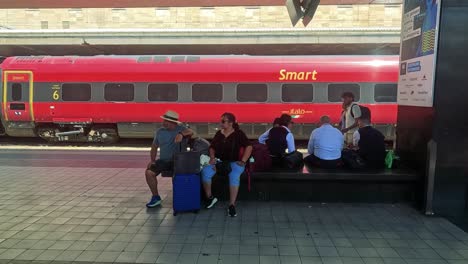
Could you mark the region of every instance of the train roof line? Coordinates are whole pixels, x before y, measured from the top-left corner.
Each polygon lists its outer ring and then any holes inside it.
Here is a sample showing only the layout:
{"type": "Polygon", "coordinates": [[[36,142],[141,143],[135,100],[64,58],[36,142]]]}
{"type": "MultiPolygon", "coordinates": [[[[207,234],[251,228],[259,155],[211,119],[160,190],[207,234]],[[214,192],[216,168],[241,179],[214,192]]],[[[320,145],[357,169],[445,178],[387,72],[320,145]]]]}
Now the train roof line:
{"type": "MultiPolygon", "coordinates": [[[[377,57],[396,57],[399,55],[385,54],[380,55],[378,54],[356,55],[355,54],[349,55],[339,55],[335,54],[329,55],[262,55],[240,54],[213,55],[182,54],[152,54],[130,55],[117,54],[101,55],[72,55],[40,55],[18,56],[10,56],[11,58],[15,58],[19,59],[24,58],[69,58],[96,58],[101,57],[106,58],[110,57],[121,58],[130,58],[151,57],[155,57],[159,56],[164,57],[191,57],[214,58],[236,57],[265,58],[340,58],[344,57],[349,58],[355,57],[357,58],[370,57],[368,58],[377,57]]],[[[0,60],[8,58],[6,57],[0,57],[0,60]]]]}
{"type": "Polygon", "coordinates": [[[185,32],[190,33],[249,33],[286,32],[396,32],[402,30],[398,27],[358,27],[354,28],[338,27],[332,27],[330,28],[239,28],[217,29],[204,28],[196,29],[182,29],[178,28],[172,29],[165,29],[161,28],[157,29],[151,28],[127,28],[119,29],[115,28],[97,29],[0,29],[0,34],[25,33],[35,34],[40,33],[136,33],[134,34],[143,33],[181,33],[185,32]]]}

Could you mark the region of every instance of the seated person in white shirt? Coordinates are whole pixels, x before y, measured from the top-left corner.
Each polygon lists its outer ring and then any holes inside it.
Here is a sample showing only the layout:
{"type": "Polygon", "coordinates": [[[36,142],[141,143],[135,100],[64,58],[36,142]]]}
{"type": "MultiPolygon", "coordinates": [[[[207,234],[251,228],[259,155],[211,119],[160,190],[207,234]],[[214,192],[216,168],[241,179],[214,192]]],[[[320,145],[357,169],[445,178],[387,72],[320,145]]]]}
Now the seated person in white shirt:
{"type": "Polygon", "coordinates": [[[342,165],[341,158],[341,152],[343,148],[344,144],[344,137],[340,130],[336,129],[330,124],[330,120],[329,116],[322,116],[320,119],[320,127],[312,131],[309,141],[308,146],[308,153],[311,154],[304,159],[306,163],[310,166],[314,166],[324,168],[336,168],[342,165]]]}
{"type": "Polygon", "coordinates": [[[293,124],[291,115],[283,114],[280,118],[279,122],[280,126],[275,126],[267,131],[259,137],[259,143],[267,145],[269,149],[273,162],[273,166],[279,166],[283,165],[282,158],[286,153],[285,150],[287,149],[289,154],[295,151],[295,146],[294,137],[290,130],[293,124]]]}

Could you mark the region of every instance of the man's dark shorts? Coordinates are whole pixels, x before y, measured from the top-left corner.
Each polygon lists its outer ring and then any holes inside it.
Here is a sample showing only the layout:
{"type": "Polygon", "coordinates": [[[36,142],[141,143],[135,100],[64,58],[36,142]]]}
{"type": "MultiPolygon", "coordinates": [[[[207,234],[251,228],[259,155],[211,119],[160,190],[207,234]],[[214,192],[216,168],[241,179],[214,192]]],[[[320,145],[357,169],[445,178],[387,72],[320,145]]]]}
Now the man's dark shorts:
{"type": "Polygon", "coordinates": [[[157,159],[150,167],[149,170],[153,172],[157,175],[164,171],[172,171],[173,169],[173,161],[166,161],[157,159]]]}

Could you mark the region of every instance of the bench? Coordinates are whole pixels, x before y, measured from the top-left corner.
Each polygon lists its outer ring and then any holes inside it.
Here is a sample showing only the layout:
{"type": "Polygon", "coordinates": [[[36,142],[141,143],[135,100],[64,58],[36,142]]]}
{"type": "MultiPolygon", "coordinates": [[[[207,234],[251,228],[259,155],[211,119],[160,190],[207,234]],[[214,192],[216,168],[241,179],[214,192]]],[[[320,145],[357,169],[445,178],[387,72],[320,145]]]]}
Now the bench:
{"type": "MultiPolygon", "coordinates": [[[[249,192],[247,186],[247,177],[244,173],[241,177],[241,186],[238,199],[243,200],[286,201],[329,202],[353,202],[376,203],[419,203],[422,196],[423,186],[423,177],[415,171],[408,169],[357,170],[338,169],[330,170],[305,167],[301,170],[297,171],[279,170],[251,173],[251,191],[249,192]]],[[[213,193],[224,200],[228,199],[229,193],[226,177],[215,176],[213,180],[213,193]]]]}

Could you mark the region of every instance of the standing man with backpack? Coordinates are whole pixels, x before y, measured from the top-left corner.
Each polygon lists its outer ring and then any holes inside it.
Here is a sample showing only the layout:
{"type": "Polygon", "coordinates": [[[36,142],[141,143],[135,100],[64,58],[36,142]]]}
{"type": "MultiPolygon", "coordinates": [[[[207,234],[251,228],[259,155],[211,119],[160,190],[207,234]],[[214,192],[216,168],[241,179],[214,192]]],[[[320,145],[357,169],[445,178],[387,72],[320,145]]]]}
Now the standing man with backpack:
{"type": "Polygon", "coordinates": [[[361,116],[361,107],[356,103],[354,101],[355,98],[353,92],[344,92],[342,95],[343,106],[341,128],[341,132],[344,134],[346,145],[353,145],[353,136],[354,132],[358,129],[358,120],[361,116]]]}

